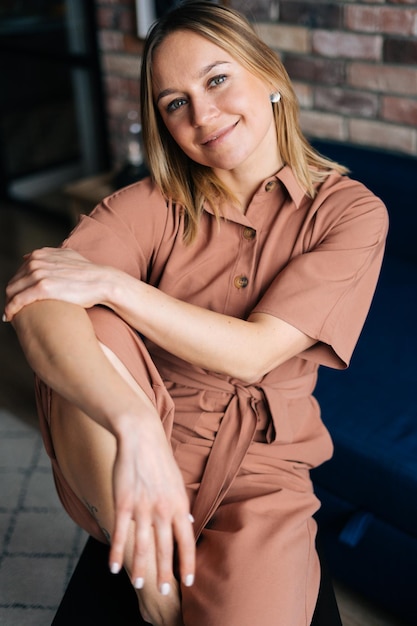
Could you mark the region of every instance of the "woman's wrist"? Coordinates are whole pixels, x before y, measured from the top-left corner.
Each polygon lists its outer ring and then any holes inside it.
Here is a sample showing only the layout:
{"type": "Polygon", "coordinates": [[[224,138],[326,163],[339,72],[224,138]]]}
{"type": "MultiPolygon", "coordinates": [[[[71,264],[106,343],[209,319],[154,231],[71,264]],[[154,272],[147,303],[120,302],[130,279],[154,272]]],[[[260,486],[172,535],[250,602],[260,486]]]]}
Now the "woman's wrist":
{"type": "Polygon", "coordinates": [[[128,274],[114,268],[105,268],[103,284],[103,299],[102,304],[110,308],[114,311],[129,323],[131,323],[134,312],[138,310],[137,302],[140,302],[140,289],[143,281],[134,278],[128,274]]]}

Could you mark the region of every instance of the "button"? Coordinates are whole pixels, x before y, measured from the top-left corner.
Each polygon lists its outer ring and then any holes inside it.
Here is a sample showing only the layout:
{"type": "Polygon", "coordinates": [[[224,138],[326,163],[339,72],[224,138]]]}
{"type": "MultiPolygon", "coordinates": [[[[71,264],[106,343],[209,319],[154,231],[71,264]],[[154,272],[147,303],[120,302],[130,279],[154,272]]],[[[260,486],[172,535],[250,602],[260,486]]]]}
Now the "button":
{"type": "Polygon", "coordinates": [[[243,233],[244,238],[249,241],[253,240],[255,238],[256,234],[256,233],[255,229],[249,227],[245,227],[243,233]]]}
{"type": "Polygon", "coordinates": [[[276,185],[276,181],[269,181],[265,186],[265,190],[266,192],[270,192],[274,189],[276,185]]]}
{"type": "Polygon", "coordinates": [[[234,284],[237,289],[246,288],[249,282],[247,277],[245,276],[236,276],[234,280],[234,284]]]}

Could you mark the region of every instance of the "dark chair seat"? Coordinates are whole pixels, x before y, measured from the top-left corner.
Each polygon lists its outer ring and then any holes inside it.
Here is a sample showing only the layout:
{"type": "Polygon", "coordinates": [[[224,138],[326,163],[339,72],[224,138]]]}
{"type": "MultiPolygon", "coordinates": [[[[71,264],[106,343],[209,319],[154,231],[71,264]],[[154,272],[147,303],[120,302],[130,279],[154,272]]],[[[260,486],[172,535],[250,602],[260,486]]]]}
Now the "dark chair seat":
{"type": "MultiPolygon", "coordinates": [[[[104,626],[137,626],[146,625],[140,615],[136,595],[124,570],[117,576],[110,574],[108,566],[108,547],[89,537],[51,626],[90,626],[95,623],[104,626]]],[[[321,584],[319,597],[312,626],[342,626],[330,578],[324,569],[321,584]]],[[[283,626],[277,622],[277,626],[283,626]]]]}

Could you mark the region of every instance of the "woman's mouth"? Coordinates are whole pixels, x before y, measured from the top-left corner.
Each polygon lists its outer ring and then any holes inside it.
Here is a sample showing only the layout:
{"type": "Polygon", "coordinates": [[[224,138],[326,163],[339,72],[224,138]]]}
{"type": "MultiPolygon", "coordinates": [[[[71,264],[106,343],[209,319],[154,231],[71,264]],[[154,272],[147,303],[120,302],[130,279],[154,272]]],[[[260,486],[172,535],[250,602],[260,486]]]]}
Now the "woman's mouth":
{"type": "Polygon", "coordinates": [[[206,146],[212,146],[219,143],[227,137],[234,129],[237,125],[239,121],[227,127],[222,129],[211,135],[203,141],[201,145],[206,146]]]}

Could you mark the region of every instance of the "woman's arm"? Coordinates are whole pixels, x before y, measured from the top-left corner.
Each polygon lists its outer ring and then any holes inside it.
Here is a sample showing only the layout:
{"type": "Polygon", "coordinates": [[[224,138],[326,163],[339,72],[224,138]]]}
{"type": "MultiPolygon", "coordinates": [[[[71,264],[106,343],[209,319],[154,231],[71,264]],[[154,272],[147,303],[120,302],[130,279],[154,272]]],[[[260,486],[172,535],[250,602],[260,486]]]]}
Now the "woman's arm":
{"type": "MultiPolygon", "coordinates": [[[[160,585],[172,577],[172,536],[177,541],[183,578],[194,572],[194,539],[189,517],[189,505],[181,475],[172,454],[156,410],[142,390],[135,391],[119,374],[104,354],[95,335],[92,325],[85,310],[80,306],[59,301],[43,301],[26,306],[14,318],[13,322],[26,357],[33,370],[52,388],[113,434],[117,442],[117,454],[113,472],[113,488],[116,520],[110,557],[110,563],[122,564],[128,529],[131,520],[143,525],[145,520],[149,527],[154,526],[158,548],[158,572],[160,585]]],[[[135,548],[136,554],[143,556],[148,547],[138,532],[135,548]]],[[[141,577],[143,573],[134,572],[134,577],[141,577]]]]}
{"type": "Polygon", "coordinates": [[[247,321],[201,308],[178,300],[145,283],[138,281],[128,276],[113,284],[108,305],[132,326],[138,329],[149,339],[169,352],[197,366],[234,377],[249,383],[255,382],[274,368],[313,345],[315,341],[289,324],[271,315],[259,313],[251,315],[247,321]]]}
{"type": "Polygon", "coordinates": [[[129,324],[165,350],[195,365],[249,382],[253,382],[285,361],[313,345],[315,341],[291,325],[271,315],[257,314],[250,317],[247,321],[210,311],[178,300],[114,268],[95,265],[71,250],[55,250],[47,249],[34,252],[8,287],[9,302],[5,313],[10,320],[21,307],[37,299],[54,298],[76,303],[86,308],[96,304],[103,304],[112,309],[129,324]]]}

